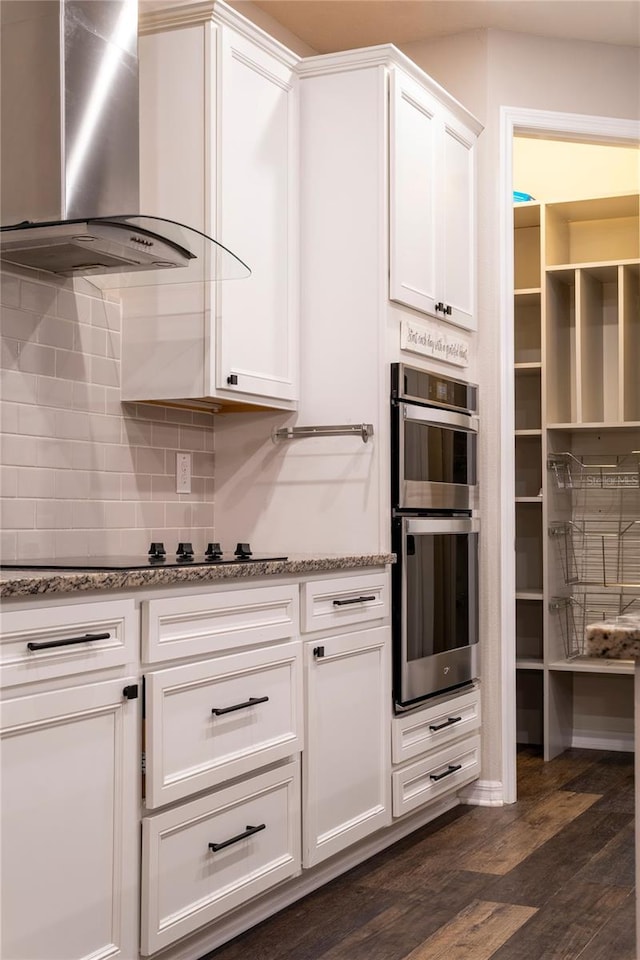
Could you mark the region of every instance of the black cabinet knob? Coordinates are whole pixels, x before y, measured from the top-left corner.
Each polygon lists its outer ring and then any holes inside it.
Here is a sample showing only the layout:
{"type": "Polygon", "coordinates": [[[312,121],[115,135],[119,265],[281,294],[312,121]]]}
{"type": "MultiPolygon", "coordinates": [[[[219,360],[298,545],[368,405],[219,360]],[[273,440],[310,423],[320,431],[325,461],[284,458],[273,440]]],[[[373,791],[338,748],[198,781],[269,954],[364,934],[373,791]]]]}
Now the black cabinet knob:
{"type": "Polygon", "coordinates": [[[237,385],[238,381],[238,376],[235,374],[230,374],[227,378],[227,384],[232,385],[237,385]]]}
{"type": "Polygon", "coordinates": [[[242,559],[250,557],[252,554],[251,548],[249,543],[238,543],[234,555],[239,558],[242,559]]]}
{"type": "Polygon", "coordinates": [[[192,560],[194,556],[194,553],[192,545],[190,542],[179,542],[176,555],[179,559],[188,560],[192,560]]]}

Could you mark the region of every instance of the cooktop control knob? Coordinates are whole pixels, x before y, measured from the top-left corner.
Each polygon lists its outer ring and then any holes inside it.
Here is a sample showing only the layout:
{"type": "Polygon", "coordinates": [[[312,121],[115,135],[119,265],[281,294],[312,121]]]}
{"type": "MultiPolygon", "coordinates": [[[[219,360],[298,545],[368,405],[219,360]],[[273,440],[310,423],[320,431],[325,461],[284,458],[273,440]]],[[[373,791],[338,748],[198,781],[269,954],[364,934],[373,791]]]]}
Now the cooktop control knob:
{"type": "Polygon", "coordinates": [[[222,550],[219,542],[210,542],[207,546],[205,553],[205,558],[209,560],[213,560],[218,559],[222,557],[222,550]]]}
{"type": "Polygon", "coordinates": [[[166,558],[166,553],[163,542],[152,542],[148,551],[148,555],[151,560],[162,560],[166,558]]]}
{"type": "Polygon", "coordinates": [[[249,543],[238,543],[235,552],[235,556],[240,559],[244,559],[249,558],[252,554],[251,548],[249,543]]]}
{"type": "Polygon", "coordinates": [[[177,555],[178,559],[187,560],[192,560],[194,556],[194,553],[192,545],[190,542],[181,542],[178,544],[177,555]]]}

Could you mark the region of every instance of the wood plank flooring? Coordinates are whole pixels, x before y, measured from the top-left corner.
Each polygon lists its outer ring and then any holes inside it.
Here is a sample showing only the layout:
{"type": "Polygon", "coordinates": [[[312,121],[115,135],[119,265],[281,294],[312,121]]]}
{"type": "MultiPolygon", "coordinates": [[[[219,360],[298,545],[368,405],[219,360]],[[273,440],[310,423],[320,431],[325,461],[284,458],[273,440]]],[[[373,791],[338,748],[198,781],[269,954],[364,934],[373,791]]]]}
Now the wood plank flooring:
{"type": "Polygon", "coordinates": [[[635,960],[634,815],[633,754],[573,749],[545,764],[536,748],[521,748],[518,757],[518,803],[500,808],[460,806],[202,959],[206,960],[635,960]]]}

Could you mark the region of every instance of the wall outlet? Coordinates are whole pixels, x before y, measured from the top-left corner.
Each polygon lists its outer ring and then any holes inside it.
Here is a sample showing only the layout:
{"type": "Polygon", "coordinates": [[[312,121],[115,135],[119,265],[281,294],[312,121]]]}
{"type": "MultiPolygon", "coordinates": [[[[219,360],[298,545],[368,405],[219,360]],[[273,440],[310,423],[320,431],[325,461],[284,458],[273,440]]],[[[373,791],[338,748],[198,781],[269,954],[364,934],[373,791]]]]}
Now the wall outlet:
{"type": "Polygon", "coordinates": [[[191,454],[187,453],[176,453],[176,491],[178,494],[183,493],[191,493],[191,454]]]}

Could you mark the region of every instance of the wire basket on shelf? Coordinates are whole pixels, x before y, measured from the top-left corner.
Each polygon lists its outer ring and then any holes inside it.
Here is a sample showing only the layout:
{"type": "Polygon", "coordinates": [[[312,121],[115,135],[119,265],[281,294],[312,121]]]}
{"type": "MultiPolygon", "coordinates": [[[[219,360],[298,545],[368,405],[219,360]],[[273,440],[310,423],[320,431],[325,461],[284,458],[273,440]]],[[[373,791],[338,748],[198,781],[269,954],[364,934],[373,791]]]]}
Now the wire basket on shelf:
{"type": "Polygon", "coordinates": [[[585,636],[587,626],[593,623],[616,622],[620,617],[640,616],[640,597],[621,593],[585,593],[576,593],[571,596],[553,598],[550,604],[550,611],[556,615],[566,657],[570,659],[585,656],[585,636]]]}
{"type": "Polygon", "coordinates": [[[568,452],[550,454],[548,458],[548,467],[551,472],[555,485],[560,490],[599,490],[618,491],[631,490],[640,491],[640,451],[633,451],[629,453],[610,456],[603,464],[601,456],[589,455],[577,456],[568,452]]]}
{"type": "Polygon", "coordinates": [[[640,519],[629,520],[616,516],[603,519],[581,519],[550,523],[549,534],[556,544],[565,583],[592,586],[636,588],[640,591],[640,519]]]}

